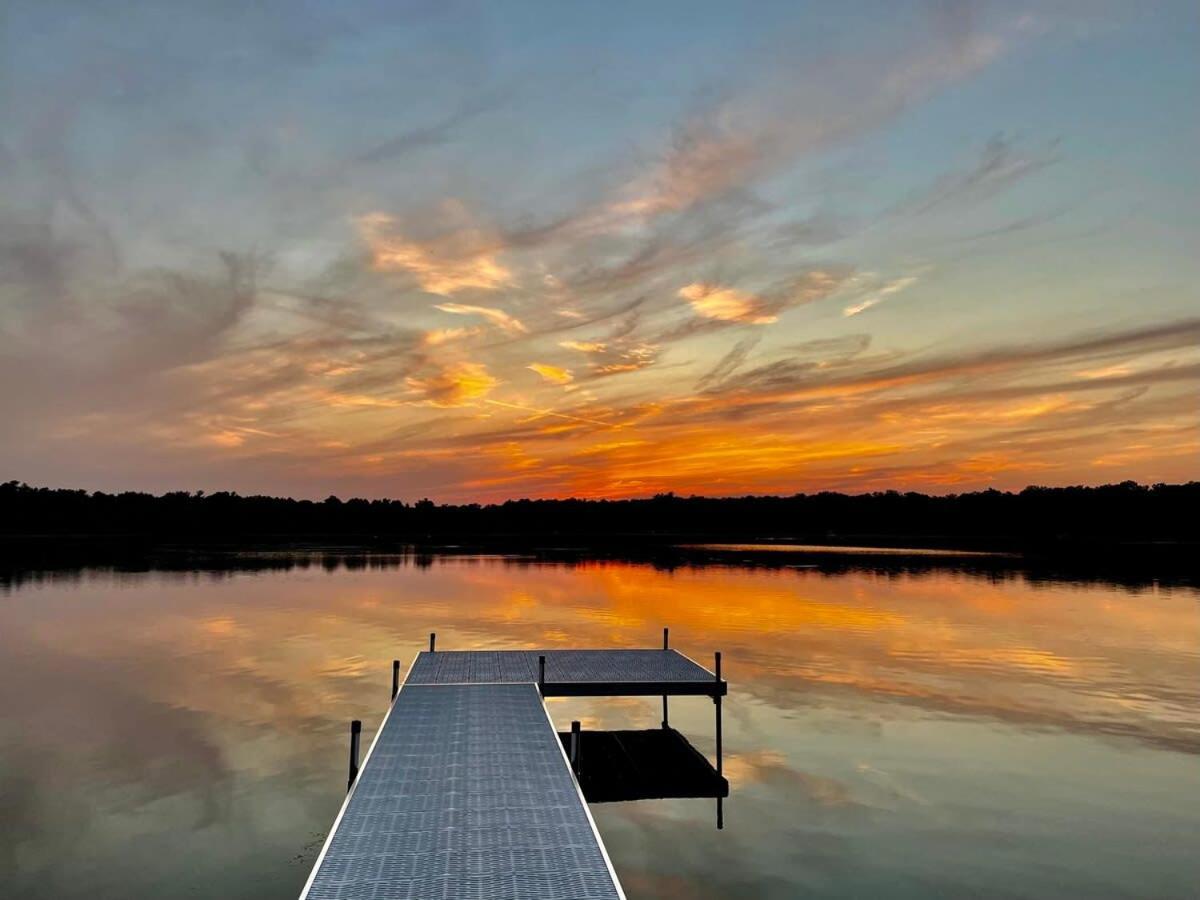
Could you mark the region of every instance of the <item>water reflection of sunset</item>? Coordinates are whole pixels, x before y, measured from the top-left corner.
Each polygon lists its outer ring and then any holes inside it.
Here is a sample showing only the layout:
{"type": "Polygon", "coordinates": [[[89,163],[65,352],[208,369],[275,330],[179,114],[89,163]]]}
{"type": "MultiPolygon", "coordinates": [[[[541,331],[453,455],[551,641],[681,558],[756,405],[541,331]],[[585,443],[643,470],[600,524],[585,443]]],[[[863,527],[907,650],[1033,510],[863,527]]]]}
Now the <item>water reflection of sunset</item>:
{"type": "MultiPolygon", "coordinates": [[[[37,786],[28,806],[10,807],[8,818],[47,854],[68,820],[91,821],[76,840],[80,864],[98,867],[143,828],[207,843],[208,858],[229,861],[253,845],[258,866],[275,857],[281,896],[301,874],[282,863],[326,824],[336,803],[347,719],[362,718],[369,735],[385,709],[392,658],[407,663],[436,630],[439,649],[656,645],[669,625],[672,645],[703,663],[721,649],[731,692],[725,706],[727,772],[733,787],[721,844],[711,836],[711,810],[681,801],[596,807],[597,818],[626,884],[708,884],[715,866],[787,866],[791,857],[772,842],[797,840],[797,826],[819,836],[859,832],[887,845],[892,815],[931,829],[951,827],[969,844],[983,814],[956,808],[956,796],[968,796],[994,819],[1006,804],[987,771],[1023,783],[1038,803],[1085,807],[1120,768],[1125,788],[1111,800],[1149,829],[1156,816],[1195,824],[1177,803],[1160,809],[1162,784],[1181,798],[1198,784],[1193,760],[1200,751],[1194,592],[1030,582],[1019,576],[988,579],[936,568],[920,575],[853,569],[834,575],[811,569],[680,568],[671,571],[620,562],[541,564],[497,558],[435,557],[427,567],[381,560],[349,568],[336,562],[273,573],[88,575],[76,584],[50,581],[11,592],[0,610],[0,702],[17,732],[0,746],[0,760],[37,786]],[[60,813],[41,792],[65,779],[75,785],[60,813]],[[712,857],[680,858],[673,849],[685,833],[712,857]],[[55,722],[72,721],[72,741],[63,742],[55,722]],[[661,869],[678,858],[678,873],[661,869]]],[[[657,727],[661,713],[657,698],[561,699],[549,703],[554,720],[599,729],[657,727]]],[[[670,718],[703,752],[712,753],[712,704],[703,698],[676,698],[670,718]]]]}
{"type": "MultiPolygon", "coordinates": [[[[1159,591],[1141,599],[1119,594],[1099,605],[1091,588],[1033,586],[1018,578],[990,584],[959,574],[893,578],[866,573],[832,578],[809,570],[684,569],[667,572],[644,566],[599,562],[570,565],[515,565],[499,559],[444,558],[427,571],[405,568],[289,577],[286,598],[273,580],[236,577],[203,584],[202,609],[177,610],[171,599],[197,597],[196,585],[185,582],[158,584],[148,605],[118,616],[108,603],[74,613],[97,620],[59,635],[47,619],[39,638],[84,658],[122,646],[141,655],[203,654],[221,661],[221,667],[290,691],[312,684],[334,693],[386,672],[392,656],[409,657],[435,629],[442,648],[653,646],[663,625],[671,627],[673,644],[699,659],[720,648],[740,690],[768,702],[781,691],[847,691],[861,699],[908,700],[921,707],[1074,728],[1119,728],[1145,741],[1200,745],[1200,734],[1182,726],[1180,689],[1196,659],[1191,638],[1194,602],[1180,594],[1159,591]]],[[[137,597],[113,586],[111,600],[124,605],[137,597]]],[[[227,697],[200,698],[197,706],[217,710],[227,697]]],[[[160,686],[177,701],[179,686],[170,678],[160,686]]]]}

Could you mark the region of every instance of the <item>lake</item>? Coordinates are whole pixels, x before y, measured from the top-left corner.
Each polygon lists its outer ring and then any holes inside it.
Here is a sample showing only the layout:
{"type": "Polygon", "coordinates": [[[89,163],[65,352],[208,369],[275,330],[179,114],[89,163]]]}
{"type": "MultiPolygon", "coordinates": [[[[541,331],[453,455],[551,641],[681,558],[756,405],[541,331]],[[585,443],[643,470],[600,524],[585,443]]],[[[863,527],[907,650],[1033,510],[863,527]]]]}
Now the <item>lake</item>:
{"type": "MultiPolygon", "coordinates": [[[[674,646],[707,666],[718,649],[731,690],[724,703],[724,768],[732,786],[719,832],[711,798],[594,804],[592,811],[629,897],[957,897],[1192,898],[1200,875],[1200,592],[1191,587],[1060,580],[939,561],[811,561],[802,548],[772,554],[771,564],[718,548],[693,565],[669,566],[612,559],[551,561],[484,555],[247,554],[138,572],[104,567],[6,576],[0,594],[0,892],[10,898],[293,898],[299,892],[344,795],[348,721],[362,719],[365,747],[386,710],[393,658],[406,666],[436,630],[439,649],[659,646],[664,625],[674,646]]],[[[559,728],[654,728],[662,717],[658,698],[561,699],[548,701],[559,728]]],[[[714,753],[712,701],[674,697],[669,718],[703,754],[714,753]]]]}

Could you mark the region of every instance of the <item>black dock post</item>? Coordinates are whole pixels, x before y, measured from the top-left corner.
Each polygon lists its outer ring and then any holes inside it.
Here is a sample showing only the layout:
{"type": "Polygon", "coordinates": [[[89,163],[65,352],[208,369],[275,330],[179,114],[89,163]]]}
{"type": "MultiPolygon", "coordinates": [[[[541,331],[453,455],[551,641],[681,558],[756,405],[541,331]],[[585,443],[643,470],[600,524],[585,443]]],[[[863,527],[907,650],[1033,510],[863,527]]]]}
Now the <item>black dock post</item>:
{"type": "MultiPolygon", "coordinates": [[[[663,715],[662,722],[662,728],[666,730],[669,726],[668,705],[668,697],[664,694],[662,697],[663,715]]],[[[669,627],[663,627],[663,651],[669,650],[669,627]]]]}
{"type": "Polygon", "coordinates": [[[392,667],[392,680],[391,699],[394,701],[397,695],[399,686],[399,672],[400,664],[399,660],[393,660],[392,667]]]}
{"type": "Polygon", "coordinates": [[[545,667],[546,657],[543,655],[539,655],[539,670],[538,681],[539,693],[544,696],[545,674],[545,667]]]}
{"type": "Polygon", "coordinates": [[[435,647],[436,633],[432,632],[430,633],[429,650],[431,652],[435,652],[435,647]]]}
{"type": "MultiPolygon", "coordinates": [[[[716,767],[718,775],[723,777],[722,719],[721,695],[717,693],[714,698],[716,710],[715,715],[716,733],[716,767]]],[[[717,830],[723,830],[723,798],[717,797],[717,830]]],[[[715,651],[715,681],[719,684],[721,680],[721,651],[715,651]]]]}
{"type": "Polygon", "coordinates": [[[353,787],[359,770],[359,754],[361,730],[362,724],[360,720],[352,720],[350,728],[350,744],[349,773],[347,787],[347,792],[353,787]]]}
{"type": "MultiPolygon", "coordinates": [[[[720,693],[716,693],[714,699],[716,708],[715,723],[716,751],[716,767],[718,775],[723,775],[722,732],[722,699],[720,693]]],[[[719,684],[721,680],[721,651],[716,651],[715,656],[715,681],[719,684]]]]}
{"type": "Polygon", "coordinates": [[[580,751],[581,733],[580,735],[581,723],[578,721],[572,721],[571,726],[570,751],[570,762],[573,770],[578,776],[580,769],[580,751]]]}

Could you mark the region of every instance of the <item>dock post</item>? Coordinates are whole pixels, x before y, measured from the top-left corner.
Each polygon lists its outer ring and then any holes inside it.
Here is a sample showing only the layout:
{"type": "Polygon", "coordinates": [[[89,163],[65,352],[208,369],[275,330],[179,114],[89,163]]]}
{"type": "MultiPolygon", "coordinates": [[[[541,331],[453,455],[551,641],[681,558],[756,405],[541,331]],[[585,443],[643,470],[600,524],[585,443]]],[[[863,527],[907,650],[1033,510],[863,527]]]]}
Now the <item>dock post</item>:
{"type": "MultiPolygon", "coordinates": [[[[663,715],[662,722],[662,728],[666,730],[669,726],[668,705],[668,697],[664,694],[662,697],[663,715]]],[[[663,627],[663,651],[669,650],[669,627],[663,627]]]]}
{"type": "Polygon", "coordinates": [[[354,784],[359,770],[359,754],[361,730],[362,724],[360,720],[352,720],[350,728],[350,746],[349,769],[347,788],[348,793],[354,784]]]}
{"type": "Polygon", "coordinates": [[[580,769],[580,749],[581,733],[580,735],[581,723],[578,721],[572,721],[571,726],[570,751],[570,762],[573,770],[578,776],[580,769]]]}
{"type": "MultiPolygon", "coordinates": [[[[716,767],[718,775],[723,775],[722,720],[722,698],[719,692],[714,695],[715,708],[716,767]]],[[[715,656],[715,681],[719,684],[721,680],[721,651],[716,651],[715,656]]]]}
{"type": "Polygon", "coordinates": [[[436,633],[432,632],[430,633],[429,648],[430,653],[435,652],[435,647],[436,633]]]}
{"type": "Polygon", "coordinates": [[[545,674],[545,667],[546,657],[543,655],[539,655],[539,670],[538,681],[539,693],[544,696],[545,674]]]}
{"type": "Polygon", "coordinates": [[[392,667],[392,680],[391,699],[394,701],[397,695],[399,687],[399,676],[400,660],[393,660],[392,667]]]}

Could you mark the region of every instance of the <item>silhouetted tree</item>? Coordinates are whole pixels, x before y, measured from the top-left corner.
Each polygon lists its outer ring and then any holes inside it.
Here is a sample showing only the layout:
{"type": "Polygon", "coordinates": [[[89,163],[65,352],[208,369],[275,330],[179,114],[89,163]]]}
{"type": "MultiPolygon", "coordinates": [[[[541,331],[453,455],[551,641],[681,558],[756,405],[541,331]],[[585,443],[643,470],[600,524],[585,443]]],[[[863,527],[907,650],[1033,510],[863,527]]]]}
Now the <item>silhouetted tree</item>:
{"type": "Polygon", "coordinates": [[[400,538],[441,538],[550,536],[611,537],[635,535],[829,539],[853,536],[942,538],[952,540],[1011,538],[1022,540],[1195,540],[1199,534],[1200,483],[1141,485],[1131,481],[1095,487],[1029,487],[1017,493],[993,490],[938,496],[890,491],[853,495],[830,493],[712,498],[664,493],[645,500],[512,500],[497,504],[438,505],[425,498],[413,504],[388,499],[330,498],[320,502],[222,492],[110,493],[36,487],[13,481],[0,485],[0,533],[12,535],[143,535],[161,538],[263,536],[388,536],[400,538]]]}

